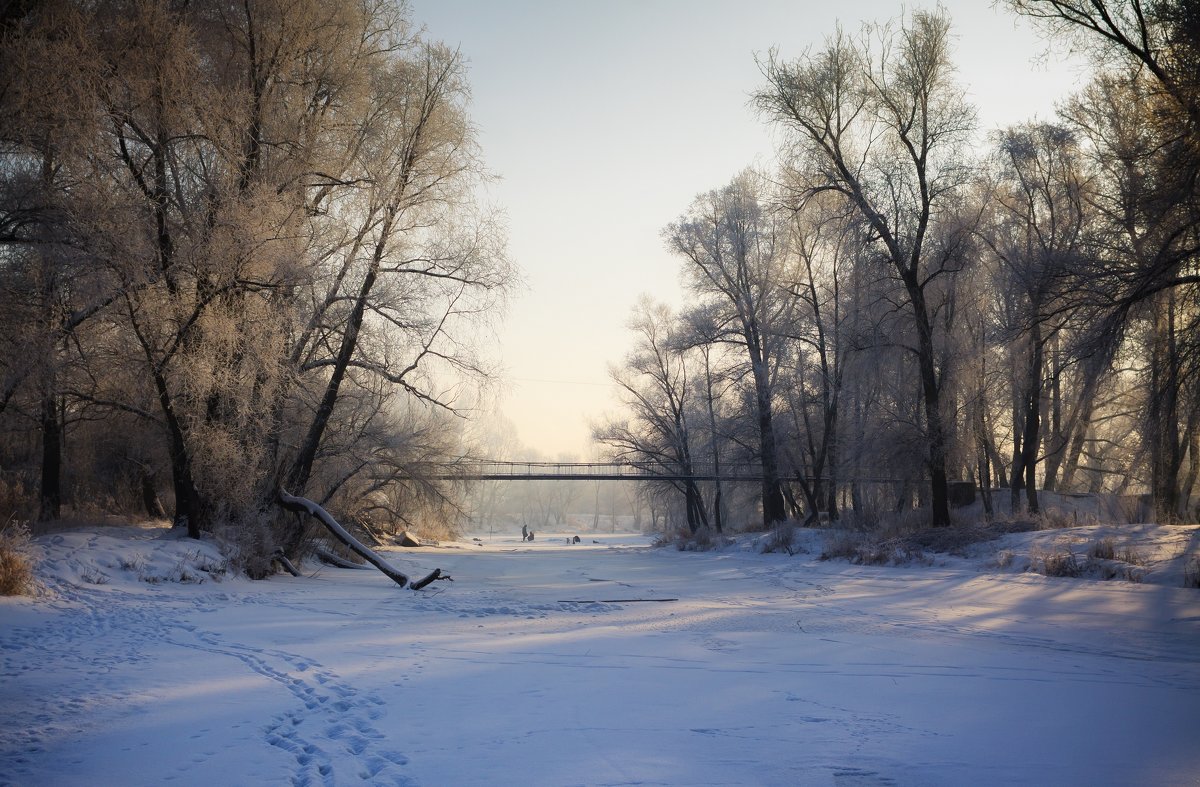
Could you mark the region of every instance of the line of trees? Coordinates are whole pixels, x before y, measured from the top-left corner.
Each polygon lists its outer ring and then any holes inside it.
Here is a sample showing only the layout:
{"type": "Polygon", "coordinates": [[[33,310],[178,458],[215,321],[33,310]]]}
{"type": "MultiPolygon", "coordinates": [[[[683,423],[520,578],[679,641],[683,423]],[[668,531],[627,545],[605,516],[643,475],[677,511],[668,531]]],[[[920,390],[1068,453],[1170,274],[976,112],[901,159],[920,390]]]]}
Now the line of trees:
{"type": "MultiPolygon", "coordinates": [[[[925,508],[933,526],[949,525],[951,482],[975,482],[992,514],[991,487],[1008,488],[1011,511],[1039,512],[1038,490],[1147,493],[1160,522],[1191,516],[1200,462],[1200,22],[1194,3],[1176,0],[1009,0],[1013,11],[1040,20],[1053,40],[1089,50],[1096,68],[1091,83],[1063,104],[1058,118],[995,131],[979,149],[975,116],[954,76],[950,21],[944,11],[919,11],[853,36],[840,30],[794,61],[772,52],[760,63],[765,83],[754,95],[754,107],[781,134],[780,165],[774,172],[747,171],[697,199],[663,234],[682,264],[690,298],[680,313],[644,300],[633,317],[634,349],[613,373],[629,406],[627,415],[598,427],[594,436],[617,457],[656,461],[685,474],[693,463],[760,462],[764,473],[755,501],[767,526],[789,518],[839,517],[846,506],[864,518],[888,509],[925,508]]],[[[721,522],[722,488],[661,490],[679,496],[692,532],[721,522]]]]}
{"type": "MultiPolygon", "coordinates": [[[[500,304],[510,274],[500,224],[473,201],[481,168],[467,111],[468,88],[462,56],[415,29],[403,4],[391,0],[297,1],[50,0],[6,5],[0,24],[0,425],[6,483],[36,478],[39,517],[56,518],[64,505],[109,496],[137,499],[150,515],[166,511],[194,537],[228,524],[257,570],[276,548],[300,549],[298,530],[270,511],[277,488],[391,521],[414,517],[421,495],[401,494],[410,467],[455,452],[454,412],[466,383],[489,375],[469,339],[500,304]]],[[[437,506],[439,491],[425,484],[426,500],[437,506]]]]}

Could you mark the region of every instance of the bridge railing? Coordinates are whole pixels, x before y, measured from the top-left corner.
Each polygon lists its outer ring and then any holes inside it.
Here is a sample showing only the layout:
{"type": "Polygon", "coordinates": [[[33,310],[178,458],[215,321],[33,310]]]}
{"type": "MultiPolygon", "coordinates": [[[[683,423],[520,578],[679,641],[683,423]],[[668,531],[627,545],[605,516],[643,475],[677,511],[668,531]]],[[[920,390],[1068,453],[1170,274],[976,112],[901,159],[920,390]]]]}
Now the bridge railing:
{"type": "Polygon", "coordinates": [[[672,481],[751,480],[761,479],[761,467],[756,465],[730,464],[715,468],[711,465],[693,465],[690,473],[652,463],[618,462],[569,462],[468,460],[449,466],[431,467],[424,477],[436,480],[650,480],[672,481]]]}

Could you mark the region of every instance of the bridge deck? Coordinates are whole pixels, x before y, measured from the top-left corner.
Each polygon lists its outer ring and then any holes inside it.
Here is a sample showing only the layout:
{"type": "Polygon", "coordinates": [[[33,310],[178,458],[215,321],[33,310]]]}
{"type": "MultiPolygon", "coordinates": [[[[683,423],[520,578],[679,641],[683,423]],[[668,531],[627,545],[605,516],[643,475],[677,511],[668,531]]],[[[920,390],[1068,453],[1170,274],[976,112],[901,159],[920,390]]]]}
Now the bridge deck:
{"type": "Polygon", "coordinates": [[[746,465],[728,465],[716,473],[710,465],[696,468],[690,474],[658,467],[625,463],[485,462],[463,462],[453,468],[436,468],[421,476],[432,480],[493,481],[538,480],[611,481],[761,481],[761,467],[746,465]]]}

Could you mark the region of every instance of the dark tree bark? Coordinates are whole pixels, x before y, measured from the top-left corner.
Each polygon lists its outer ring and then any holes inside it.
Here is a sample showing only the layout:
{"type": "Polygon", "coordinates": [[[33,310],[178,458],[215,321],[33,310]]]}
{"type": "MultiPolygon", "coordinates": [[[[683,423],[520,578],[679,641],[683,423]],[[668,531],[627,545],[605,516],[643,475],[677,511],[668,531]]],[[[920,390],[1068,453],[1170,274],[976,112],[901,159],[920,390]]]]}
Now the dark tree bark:
{"type": "Polygon", "coordinates": [[[56,519],[60,517],[61,503],[62,434],[59,415],[58,398],[53,390],[43,393],[41,413],[42,459],[41,471],[39,519],[43,521],[56,519]]]}

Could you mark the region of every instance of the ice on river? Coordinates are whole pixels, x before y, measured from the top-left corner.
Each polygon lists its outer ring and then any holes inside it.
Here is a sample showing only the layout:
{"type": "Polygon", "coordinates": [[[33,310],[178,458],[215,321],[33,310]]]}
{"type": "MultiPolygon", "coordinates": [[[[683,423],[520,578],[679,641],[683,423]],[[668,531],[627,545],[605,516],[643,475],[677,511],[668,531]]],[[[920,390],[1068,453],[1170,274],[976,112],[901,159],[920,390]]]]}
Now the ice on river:
{"type": "MultiPolygon", "coordinates": [[[[257,582],[221,576],[217,551],[159,529],[92,528],[40,537],[39,572],[49,591],[40,599],[0,599],[0,785],[394,784],[433,785],[1196,785],[1200,779],[1200,591],[1175,585],[1051,578],[992,567],[987,555],[912,567],[866,567],[731,548],[706,554],[651,548],[644,536],[588,535],[576,546],[549,532],[528,545],[516,535],[387,554],[399,568],[415,576],[440,566],[455,578],[416,593],[399,588],[378,572],[308,567],[308,576],[257,582]]],[[[1196,529],[1143,529],[1146,537],[1195,545],[1196,529]]],[[[1042,536],[1008,536],[1008,550],[1042,536]]]]}

